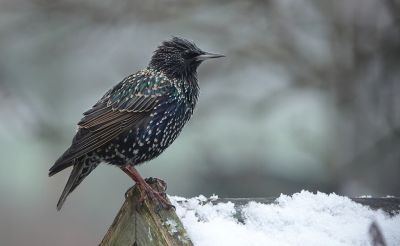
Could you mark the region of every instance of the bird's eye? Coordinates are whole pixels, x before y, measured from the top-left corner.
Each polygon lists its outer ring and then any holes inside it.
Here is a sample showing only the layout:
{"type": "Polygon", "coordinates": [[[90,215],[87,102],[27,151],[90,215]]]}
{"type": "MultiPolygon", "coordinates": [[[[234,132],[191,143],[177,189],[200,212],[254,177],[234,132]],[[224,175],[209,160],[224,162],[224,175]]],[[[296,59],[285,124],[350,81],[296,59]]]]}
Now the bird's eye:
{"type": "Polygon", "coordinates": [[[189,50],[185,50],[183,53],[183,57],[186,57],[184,58],[189,59],[196,56],[196,55],[193,51],[189,50]]]}

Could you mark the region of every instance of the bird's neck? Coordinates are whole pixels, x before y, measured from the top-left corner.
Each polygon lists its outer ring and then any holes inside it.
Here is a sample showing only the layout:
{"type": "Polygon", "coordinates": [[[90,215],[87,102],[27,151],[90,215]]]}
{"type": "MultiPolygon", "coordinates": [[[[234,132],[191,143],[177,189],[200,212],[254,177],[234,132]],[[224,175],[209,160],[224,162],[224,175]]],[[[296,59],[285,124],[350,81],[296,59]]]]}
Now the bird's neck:
{"type": "Polygon", "coordinates": [[[147,69],[150,69],[154,71],[159,72],[165,76],[170,80],[173,81],[175,80],[180,82],[178,86],[180,86],[182,91],[184,94],[186,99],[193,107],[194,108],[197,102],[199,96],[200,90],[198,82],[196,68],[192,70],[188,69],[178,72],[171,70],[160,69],[150,63],[150,64],[147,69]]]}
{"type": "Polygon", "coordinates": [[[175,76],[171,79],[178,81],[178,83],[177,83],[185,97],[186,100],[189,105],[194,109],[198,99],[200,90],[197,77],[197,72],[192,72],[194,73],[181,74],[183,75],[179,77],[175,76]]]}
{"type": "Polygon", "coordinates": [[[185,96],[188,101],[192,106],[193,110],[197,102],[199,96],[200,90],[197,77],[197,73],[192,73],[192,76],[184,78],[182,78],[182,79],[184,83],[184,92],[185,96]]]}

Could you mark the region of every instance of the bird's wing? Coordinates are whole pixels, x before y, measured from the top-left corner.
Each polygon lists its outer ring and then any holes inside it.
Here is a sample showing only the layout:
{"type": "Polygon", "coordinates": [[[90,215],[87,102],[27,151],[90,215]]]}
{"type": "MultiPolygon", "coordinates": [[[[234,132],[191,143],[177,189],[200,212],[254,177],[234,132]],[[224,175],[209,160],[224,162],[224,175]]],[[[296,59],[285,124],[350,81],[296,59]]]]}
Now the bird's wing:
{"type": "Polygon", "coordinates": [[[69,164],[72,160],[84,155],[94,150],[113,139],[126,130],[130,128],[149,115],[151,110],[161,101],[169,95],[174,88],[162,78],[148,76],[135,78],[133,75],[125,79],[109,91],[89,110],[84,113],[84,116],[78,124],[78,130],[72,142],[71,146],[56,162],[50,170],[50,176],[69,166],[69,164]]]}

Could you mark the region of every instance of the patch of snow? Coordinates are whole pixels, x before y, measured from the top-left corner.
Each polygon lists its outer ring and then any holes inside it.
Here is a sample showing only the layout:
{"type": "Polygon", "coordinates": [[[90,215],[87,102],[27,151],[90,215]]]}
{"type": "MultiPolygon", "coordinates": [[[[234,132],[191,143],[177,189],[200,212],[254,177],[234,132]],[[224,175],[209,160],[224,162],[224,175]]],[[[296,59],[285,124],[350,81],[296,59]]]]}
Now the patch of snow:
{"type": "MultiPolygon", "coordinates": [[[[186,198],[177,196],[173,196],[173,198],[175,202],[185,201],[188,199],[186,198]]],[[[168,198],[171,198],[171,196],[168,196],[168,198]]]]}
{"type": "Polygon", "coordinates": [[[217,200],[218,199],[218,195],[212,194],[214,195],[210,196],[210,200],[213,201],[217,200]]]}
{"type": "Polygon", "coordinates": [[[363,195],[359,197],[357,198],[372,198],[372,196],[370,195],[363,195]]]}
{"type": "Polygon", "coordinates": [[[233,216],[237,213],[233,203],[221,203],[214,205],[210,202],[206,202],[205,197],[201,196],[185,200],[178,197],[170,197],[171,202],[176,208],[176,212],[186,229],[188,236],[196,246],[237,245],[249,245],[253,246],[264,245],[284,246],[299,245],[328,245],[347,245],[351,246],[362,245],[371,245],[371,239],[368,233],[371,224],[374,220],[381,229],[387,245],[399,245],[400,239],[400,215],[391,218],[381,210],[374,211],[348,198],[333,194],[318,193],[314,194],[307,191],[302,191],[291,196],[281,195],[274,204],[264,204],[253,202],[239,208],[244,222],[240,222],[233,216]],[[177,201],[185,201],[180,203],[177,201]]]}
{"type": "Polygon", "coordinates": [[[189,242],[188,239],[187,235],[184,235],[187,237],[183,237],[179,235],[178,236],[178,240],[179,240],[184,243],[188,243],[189,242]]]}
{"type": "Polygon", "coordinates": [[[177,225],[177,222],[173,220],[168,219],[165,223],[168,225],[169,225],[169,233],[172,235],[178,232],[177,227],[176,229],[177,225]]]}

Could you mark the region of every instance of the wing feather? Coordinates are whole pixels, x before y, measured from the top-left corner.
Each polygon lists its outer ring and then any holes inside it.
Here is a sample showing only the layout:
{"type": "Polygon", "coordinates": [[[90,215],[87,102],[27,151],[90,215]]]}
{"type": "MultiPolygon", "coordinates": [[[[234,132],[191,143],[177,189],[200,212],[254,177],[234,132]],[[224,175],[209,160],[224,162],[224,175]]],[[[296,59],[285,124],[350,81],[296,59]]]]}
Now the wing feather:
{"type": "Polygon", "coordinates": [[[84,116],[78,124],[78,130],[72,142],[71,146],[56,162],[50,170],[61,170],[67,166],[71,165],[72,161],[96,149],[110,141],[128,129],[137,124],[148,116],[159,101],[160,100],[169,98],[169,94],[174,92],[175,88],[169,83],[165,83],[165,78],[157,78],[149,76],[141,77],[130,76],[125,79],[106,93],[90,110],[86,111],[83,115],[84,116]]]}
{"type": "Polygon", "coordinates": [[[111,119],[107,122],[102,122],[89,128],[80,127],[72,142],[71,146],[64,154],[60,159],[60,164],[66,163],[98,148],[106,143],[110,141],[129,128],[137,123],[147,115],[147,113],[138,113],[118,112],[117,110],[118,116],[111,119]]]}

